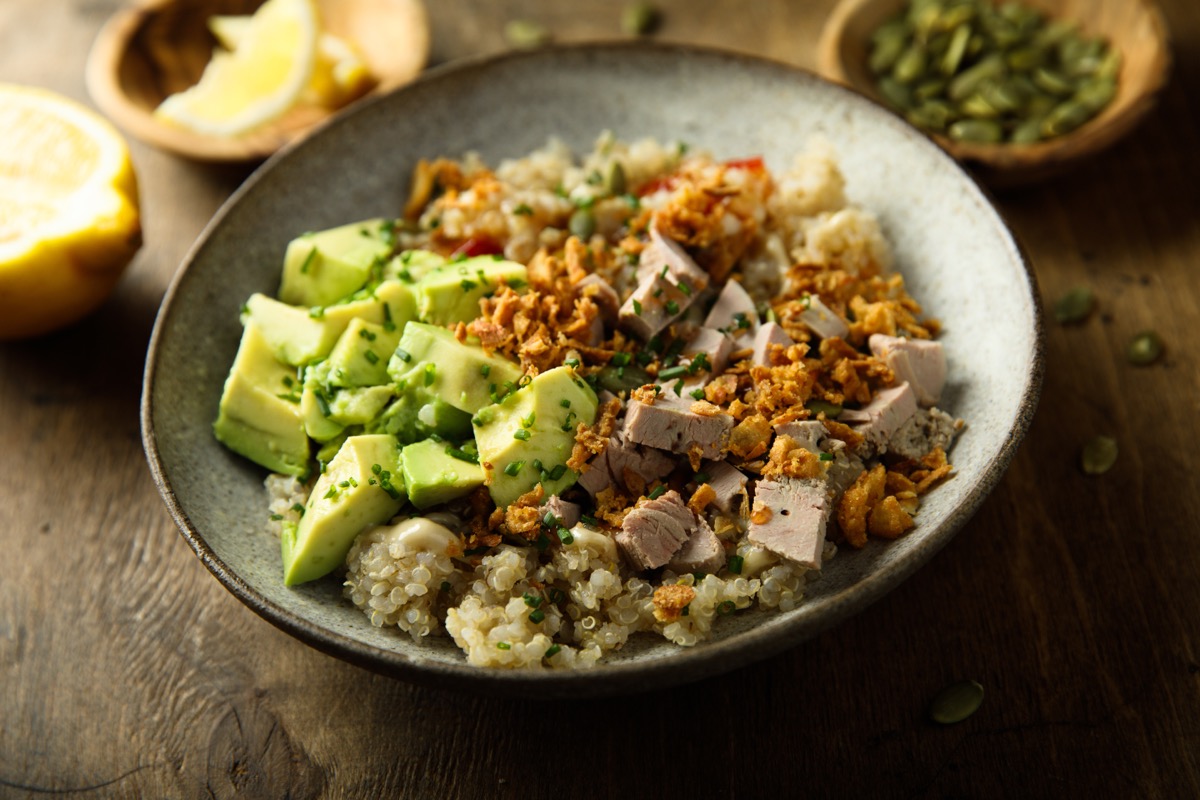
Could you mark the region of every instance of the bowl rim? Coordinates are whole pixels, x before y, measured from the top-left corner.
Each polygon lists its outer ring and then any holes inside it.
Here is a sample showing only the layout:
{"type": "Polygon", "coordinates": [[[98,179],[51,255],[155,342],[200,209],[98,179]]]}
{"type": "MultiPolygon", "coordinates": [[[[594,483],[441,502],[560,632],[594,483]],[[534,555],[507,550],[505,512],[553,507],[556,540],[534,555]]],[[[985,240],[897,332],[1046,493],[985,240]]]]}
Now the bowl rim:
{"type": "MultiPolygon", "coordinates": [[[[1154,34],[1155,56],[1152,69],[1139,93],[1127,104],[1098,126],[1088,124],[1059,138],[1024,146],[959,142],[940,135],[925,133],[937,144],[959,162],[975,167],[985,181],[997,186],[1019,185],[1057,174],[1070,166],[1111,147],[1128,134],[1149,114],[1168,85],[1173,64],[1170,28],[1160,7],[1154,0],[1132,0],[1145,15],[1154,34]]],[[[869,87],[860,86],[853,80],[842,55],[847,26],[856,15],[884,3],[893,3],[900,9],[908,0],[839,0],[822,27],[817,46],[817,73],[826,79],[852,89],[883,106],[869,87]]]]}
{"type": "MultiPolygon", "coordinates": [[[[680,648],[671,657],[621,662],[602,662],[593,668],[580,670],[490,669],[462,663],[420,662],[398,652],[382,649],[313,623],[261,595],[215,553],[182,506],[169,479],[155,436],[153,391],[158,364],[157,353],[174,301],[192,265],[214,232],[280,159],[303,147],[311,136],[290,144],[267,160],[230,195],[191,245],[165,291],[148,344],[140,408],[142,442],[152,477],[182,537],[217,580],[243,603],[274,626],[318,650],[374,672],[421,684],[477,693],[493,692],[542,699],[630,694],[687,683],[745,666],[785,651],[867,608],[927,563],[959,532],[1002,478],[1030,426],[1036,410],[1044,374],[1044,329],[1041,297],[1028,255],[985,188],[925,135],[913,128],[934,150],[935,157],[946,158],[993,212],[999,232],[1007,237],[1024,276],[1033,322],[1030,365],[1008,437],[959,506],[909,555],[861,577],[844,590],[828,598],[829,608],[820,616],[784,620],[779,614],[749,630],[693,648],[680,648]]],[[[459,60],[430,69],[415,81],[379,97],[372,98],[321,125],[318,134],[377,104],[426,86],[463,75],[479,75],[498,64],[527,60],[553,59],[562,54],[616,55],[650,49],[679,58],[725,60],[819,83],[893,113],[862,94],[801,67],[753,55],[705,46],[635,42],[595,42],[547,46],[535,51],[513,51],[459,60]]]]}

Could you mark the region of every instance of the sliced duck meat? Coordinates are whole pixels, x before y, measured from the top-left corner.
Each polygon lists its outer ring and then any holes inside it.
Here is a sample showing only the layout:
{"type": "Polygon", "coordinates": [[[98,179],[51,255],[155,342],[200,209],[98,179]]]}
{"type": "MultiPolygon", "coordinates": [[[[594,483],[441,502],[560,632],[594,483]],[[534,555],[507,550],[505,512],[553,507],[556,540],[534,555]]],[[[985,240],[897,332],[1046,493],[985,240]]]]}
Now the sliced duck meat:
{"type": "Polygon", "coordinates": [[[738,280],[730,280],[725,285],[704,321],[704,327],[711,328],[727,332],[737,339],[744,333],[753,334],[758,324],[757,310],[754,302],[738,280]]]}
{"type": "Polygon", "coordinates": [[[668,568],[680,574],[701,572],[708,573],[718,572],[726,563],[726,554],[720,540],[705,520],[697,516],[685,543],[667,564],[668,568]]]}
{"type": "Polygon", "coordinates": [[[963,427],[963,422],[936,408],[919,410],[902,425],[891,438],[889,442],[889,451],[905,458],[918,459],[930,452],[937,447],[941,447],[945,451],[949,451],[954,439],[963,427]]]}
{"type": "Polygon", "coordinates": [[[637,278],[640,283],[656,274],[670,279],[673,285],[685,284],[684,292],[699,293],[708,287],[710,280],[708,273],[699,266],[679,243],[663,235],[656,226],[652,225],[649,232],[650,238],[639,259],[637,278]]]}
{"type": "Polygon", "coordinates": [[[738,514],[747,495],[746,487],[748,482],[747,476],[739,470],[724,461],[709,461],[704,464],[702,470],[708,477],[707,482],[713,489],[716,494],[712,504],[722,512],[728,515],[738,514]]]}
{"type": "Polygon", "coordinates": [[[564,500],[556,494],[545,500],[539,509],[539,513],[544,517],[548,513],[552,514],[561,527],[572,528],[578,523],[581,517],[581,509],[578,504],[564,500]]]}
{"type": "Polygon", "coordinates": [[[602,320],[610,325],[616,325],[621,304],[619,295],[609,283],[597,274],[591,273],[584,277],[575,287],[577,296],[590,298],[599,308],[602,320]]]}
{"type": "Polygon", "coordinates": [[[912,388],[920,405],[927,408],[933,406],[939,401],[947,375],[947,366],[944,348],[941,342],[926,340],[894,337],[881,334],[872,334],[868,341],[871,352],[883,361],[895,374],[897,382],[908,382],[912,388]]]}
{"type": "Polygon", "coordinates": [[[753,363],[758,366],[770,366],[769,356],[772,345],[778,345],[786,348],[794,343],[781,326],[773,322],[768,322],[761,325],[755,333],[753,341],[753,363]]]}
{"type": "Polygon", "coordinates": [[[861,409],[843,409],[838,421],[847,423],[855,427],[857,431],[865,437],[865,444],[876,453],[887,453],[887,443],[896,431],[917,412],[917,403],[915,394],[908,383],[904,383],[877,392],[868,405],[861,409]]]}
{"type": "Polygon", "coordinates": [[[678,493],[671,489],[658,498],[638,505],[625,516],[621,529],[615,536],[618,546],[628,562],[638,570],[656,569],[668,563],[688,540],[691,529],[697,521],[696,515],[684,505],[678,493]]]}
{"type": "Polygon", "coordinates": [[[822,339],[836,337],[844,338],[849,332],[849,327],[841,317],[822,302],[820,298],[815,295],[808,295],[808,308],[800,314],[799,318],[806,326],[822,339]]]}
{"type": "Polygon", "coordinates": [[[820,454],[821,450],[819,446],[822,441],[826,439],[827,431],[823,423],[817,420],[802,420],[778,424],[773,426],[777,435],[788,436],[798,444],[811,452],[820,454]]]}
{"type": "Polygon", "coordinates": [[[708,402],[695,400],[687,393],[677,397],[671,389],[665,389],[651,404],[640,400],[631,400],[627,408],[624,431],[628,441],[680,454],[688,454],[694,450],[703,458],[718,459],[725,454],[733,424],[733,418],[708,402]]]}
{"type": "Polygon", "coordinates": [[[684,363],[690,366],[699,356],[703,355],[707,368],[697,370],[693,375],[697,378],[703,378],[703,382],[707,383],[713,375],[723,372],[734,346],[733,340],[729,335],[710,328],[699,328],[694,334],[683,349],[681,355],[684,363]]]}
{"type": "Polygon", "coordinates": [[[710,280],[708,274],[698,266],[678,243],[664,236],[653,226],[650,232],[650,241],[642,251],[638,269],[639,285],[621,307],[619,313],[619,324],[622,329],[643,339],[651,338],[680,316],[708,286],[710,280]]]}
{"type": "Polygon", "coordinates": [[[756,484],[747,537],[749,541],[786,558],[813,569],[820,569],[827,525],[832,509],[832,503],[824,481],[784,478],[777,480],[761,480],[756,484]]]}
{"type": "Polygon", "coordinates": [[[610,438],[607,448],[589,463],[589,468],[581,473],[578,484],[593,496],[613,484],[638,491],[655,480],[663,479],[673,470],[677,462],[675,458],[660,450],[642,447],[628,440],[623,429],[619,427],[610,438]]]}

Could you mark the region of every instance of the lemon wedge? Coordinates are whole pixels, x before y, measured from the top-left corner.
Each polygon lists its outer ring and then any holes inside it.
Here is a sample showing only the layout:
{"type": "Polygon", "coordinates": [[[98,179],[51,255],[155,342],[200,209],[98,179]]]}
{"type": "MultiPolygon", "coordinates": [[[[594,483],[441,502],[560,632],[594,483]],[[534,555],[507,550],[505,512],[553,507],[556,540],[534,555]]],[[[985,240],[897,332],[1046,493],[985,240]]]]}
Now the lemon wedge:
{"type": "Polygon", "coordinates": [[[104,119],[83,106],[47,90],[0,83],[0,340],[40,335],[75,321],[101,305],[142,243],[136,178],[127,146],[120,134],[104,119]]]}
{"type": "MultiPolygon", "coordinates": [[[[371,89],[375,81],[365,62],[351,43],[327,31],[321,30],[318,35],[312,76],[297,101],[326,108],[338,108],[358,98],[371,89]]],[[[237,50],[244,38],[253,18],[249,15],[216,15],[208,19],[208,27],[223,48],[232,51],[237,50]]]]}
{"type": "Polygon", "coordinates": [[[234,23],[234,49],[216,51],[197,84],[164,100],[155,111],[156,116],[202,134],[230,137],[238,136],[279,117],[297,102],[312,78],[316,57],[319,26],[314,0],[267,0],[246,23],[234,23]]]}

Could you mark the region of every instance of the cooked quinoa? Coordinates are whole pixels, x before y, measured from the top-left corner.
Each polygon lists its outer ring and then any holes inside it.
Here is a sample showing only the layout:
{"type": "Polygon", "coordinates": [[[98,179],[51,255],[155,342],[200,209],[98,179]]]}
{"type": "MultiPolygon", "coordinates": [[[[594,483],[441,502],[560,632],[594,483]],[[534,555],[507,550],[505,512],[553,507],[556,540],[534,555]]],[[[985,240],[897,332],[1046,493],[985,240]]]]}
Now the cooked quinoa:
{"type": "MultiPolygon", "coordinates": [[[[580,478],[549,506],[540,485],[508,507],[496,508],[485,488],[415,520],[411,512],[360,533],[347,555],[343,594],[377,626],[397,628],[414,639],[450,635],[471,664],[488,667],[590,668],[636,635],[659,635],[683,647],[705,641],[726,617],[753,606],[787,611],[802,603],[806,584],[839,549],[904,535],[918,523],[921,496],[951,474],[946,455],[962,423],[935,406],[945,360],[935,342],[939,327],[906,292],[877,218],[851,203],[831,148],[815,144],[776,175],[758,158],[727,161],[674,144],[619,141],[605,133],[580,160],[559,142],[490,169],[474,154],[419,164],[394,250],[424,249],[449,257],[495,253],[528,267],[528,287],[503,286],[481,301],[478,318],[452,327],[458,338],[510,359],[529,376],[569,363],[600,395],[595,423],[579,425],[569,466],[580,478]],[[681,257],[695,281],[667,287],[666,324],[645,336],[642,302],[659,302],[648,283],[676,268],[681,257]],[[712,317],[738,297],[742,287],[749,302],[718,327],[712,317]],[[720,351],[688,351],[704,330],[720,351]],[[682,426],[676,440],[658,439],[676,421],[682,426]]],[[[297,521],[311,486],[274,474],[267,479],[272,531],[297,521]]]]}

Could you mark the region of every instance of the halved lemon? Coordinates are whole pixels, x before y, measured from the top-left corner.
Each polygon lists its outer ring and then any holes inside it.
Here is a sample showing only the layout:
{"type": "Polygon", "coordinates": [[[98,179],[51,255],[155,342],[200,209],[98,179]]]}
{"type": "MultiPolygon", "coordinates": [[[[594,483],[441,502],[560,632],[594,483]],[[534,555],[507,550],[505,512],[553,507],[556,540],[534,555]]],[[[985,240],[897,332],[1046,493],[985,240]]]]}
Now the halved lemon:
{"type": "Polygon", "coordinates": [[[235,49],[216,51],[198,83],[186,90],[167,98],[155,111],[156,116],[203,134],[230,137],[240,135],[279,117],[295,104],[311,80],[316,59],[319,26],[314,0],[267,0],[236,32],[235,49]]]}
{"type": "Polygon", "coordinates": [[[136,179],[128,148],[120,134],[103,118],[83,106],[47,90],[0,83],[0,340],[40,335],[75,321],[101,305],[142,243],[136,179]]]}

